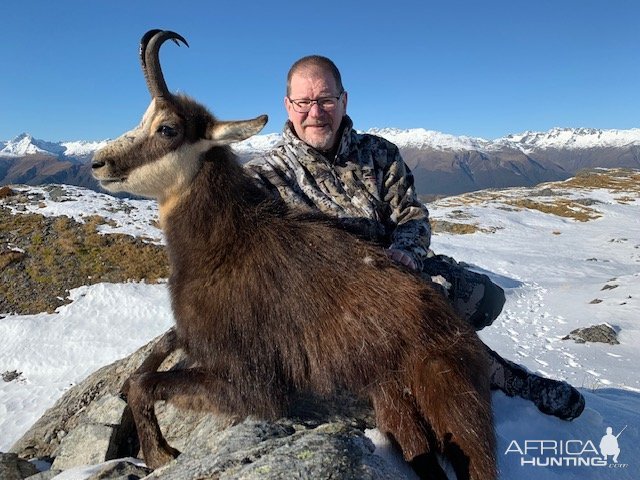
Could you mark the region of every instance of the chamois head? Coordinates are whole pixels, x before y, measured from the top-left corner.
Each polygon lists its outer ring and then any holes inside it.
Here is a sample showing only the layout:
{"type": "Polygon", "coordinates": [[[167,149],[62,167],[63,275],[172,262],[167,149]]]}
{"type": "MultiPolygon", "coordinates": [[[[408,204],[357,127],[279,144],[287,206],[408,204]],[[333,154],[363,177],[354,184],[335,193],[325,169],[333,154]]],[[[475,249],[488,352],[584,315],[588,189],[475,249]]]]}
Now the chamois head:
{"type": "Polygon", "coordinates": [[[151,30],[142,37],[140,47],[142,68],[152,100],[139,125],[108,144],[95,154],[92,164],[94,178],[99,180],[102,187],[113,192],[126,191],[134,194],[163,200],[184,190],[199,170],[203,160],[203,154],[215,146],[226,145],[246,139],[260,131],[267,121],[267,116],[263,115],[251,120],[223,122],[216,119],[206,108],[187,97],[170,93],[165,82],[159,62],[159,48],[167,40],[188,45],[184,38],[175,32],[158,30],[151,30]]]}

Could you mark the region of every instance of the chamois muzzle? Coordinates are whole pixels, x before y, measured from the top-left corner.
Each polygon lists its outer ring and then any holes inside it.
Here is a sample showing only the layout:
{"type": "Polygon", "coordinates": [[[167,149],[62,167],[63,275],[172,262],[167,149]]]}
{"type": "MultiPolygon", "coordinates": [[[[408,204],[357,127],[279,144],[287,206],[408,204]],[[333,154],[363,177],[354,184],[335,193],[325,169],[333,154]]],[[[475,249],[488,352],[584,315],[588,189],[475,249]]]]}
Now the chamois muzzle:
{"type": "Polygon", "coordinates": [[[145,33],[142,38],[140,44],[140,57],[143,70],[149,91],[152,97],[158,99],[163,99],[173,104],[173,96],[168,90],[161,68],[159,58],[159,51],[162,44],[167,40],[171,40],[179,46],[181,41],[185,46],[189,46],[186,40],[180,35],[174,32],[154,29],[145,33]]]}

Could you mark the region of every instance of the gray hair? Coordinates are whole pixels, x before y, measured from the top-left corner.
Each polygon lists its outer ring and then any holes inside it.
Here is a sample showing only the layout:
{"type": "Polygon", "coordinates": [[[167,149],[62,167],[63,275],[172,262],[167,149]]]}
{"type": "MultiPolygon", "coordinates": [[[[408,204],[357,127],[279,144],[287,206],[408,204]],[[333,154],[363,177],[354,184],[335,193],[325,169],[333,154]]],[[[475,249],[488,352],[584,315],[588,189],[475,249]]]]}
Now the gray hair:
{"type": "Polygon", "coordinates": [[[310,55],[301,58],[292,65],[288,73],[287,80],[287,88],[286,93],[288,97],[290,94],[290,88],[292,76],[300,70],[307,68],[316,68],[331,73],[335,81],[338,91],[337,93],[342,93],[344,89],[341,78],[341,75],[337,67],[333,61],[326,57],[318,55],[310,55]]]}

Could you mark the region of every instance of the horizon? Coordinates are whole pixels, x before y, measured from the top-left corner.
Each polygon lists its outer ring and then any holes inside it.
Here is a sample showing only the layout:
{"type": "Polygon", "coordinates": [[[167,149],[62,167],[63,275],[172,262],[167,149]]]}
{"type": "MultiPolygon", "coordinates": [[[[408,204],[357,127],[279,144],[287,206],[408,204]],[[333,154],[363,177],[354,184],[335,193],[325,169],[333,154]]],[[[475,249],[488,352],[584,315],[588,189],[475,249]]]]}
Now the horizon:
{"type": "MultiPolygon", "coordinates": [[[[397,133],[401,134],[406,132],[434,134],[446,137],[450,136],[454,138],[485,141],[490,143],[494,143],[503,140],[507,140],[511,137],[518,137],[535,134],[549,134],[558,131],[596,131],[604,133],[612,133],[625,132],[634,134],[638,134],[639,139],[633,139],[637,141],[640,140],[640,127],[634,127],[626,129],[603,129],[588,127],[553,127],[545,131],[538,131],[528,130],[520,132],[510,132],[501,137],[491,139],[466,135],[456,135],[445,132],[441,132],[420,127],[401,129],[393,127],[372,127],[366,130],[356,129],[365,133],[371,133],[384,137],[389,133],[397,133]]],[[[31,138],[32,140],[51,144],[55,146],[63,144],[84,143],[98,143],[111,141],[115,138],[87,139],[77,138],[73,139],[53,140],[41,137],[31,132],[23,131],[10,138],[4,139],[0,138],[0,143],[9,144],[26,136],[31,138]]],[[[260,132],[239,143],[239,144],[250,143],[252,138],[261,137],[270,137],[274,135],[281,136],[281,131],[265,133],[260,132]]]]}
{"type": "Polygon", "coordinates": [[[252,3],[218,2],[216,6],[200,1],[178,8],[169,1],[88,3],[77,0],[55,3],[40,1],[4,3],[1,51],[6,74],[0,76],[0,140],[8,141],[23,133],[51,142],[97,141],[116,137],[138,124],[150,100],[137,57],[139,38],[151,27],[174,30],[186,38],[191,48],[166,43],[160,55],[169,90],[186,93],[207,106],[221,119],[243,119],[266,113],[271,118],[262,134],[280,133],[286,118],[283,103],[286,74],[292,62],[304,55],[316,53],[331,57],[340,69],[349,98],[348,112],[358,130],[377,128],[418,129],[491,140],[526,132],[547,132],[553,128],[619,130],[639,128],[640,94],[636,80],[640,75],[640,63],[635,61],[640,41],[635,33],[640,4],[618,0],[604,4],[571,0],[557,4],[549,0],[532,5],[493,0],[491,7],[463,1],[447,3],[399,1],[390,8],[387,2],[342,3],[329,0],[324,6],[252,3]]]}

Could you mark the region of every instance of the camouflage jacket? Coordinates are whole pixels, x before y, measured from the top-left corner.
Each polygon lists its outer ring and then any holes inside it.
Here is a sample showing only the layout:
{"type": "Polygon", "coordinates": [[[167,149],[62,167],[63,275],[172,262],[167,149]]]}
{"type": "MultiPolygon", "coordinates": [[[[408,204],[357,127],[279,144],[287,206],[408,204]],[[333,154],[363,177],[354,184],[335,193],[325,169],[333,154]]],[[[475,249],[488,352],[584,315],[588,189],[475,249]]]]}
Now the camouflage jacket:
{"type": "Polygon", "coordinates": [[[421,270],[429,249],[431,232],[426,208],[417,198],[414,188],[413,175],[402,159],[397,146],[380,137],[356,132],[349,117],[345,116],[342,127],[342,135],[335,157],[329,159],[299,139],[288,121],[283,131],[283,141],[265,157],[250,162],[245,166],[251,174],[270,191],[291,205],[319,211],[341,219],[348,224],[352,223],[358,230],[388,247],[402,250],[410,255],[421,270]]]}

